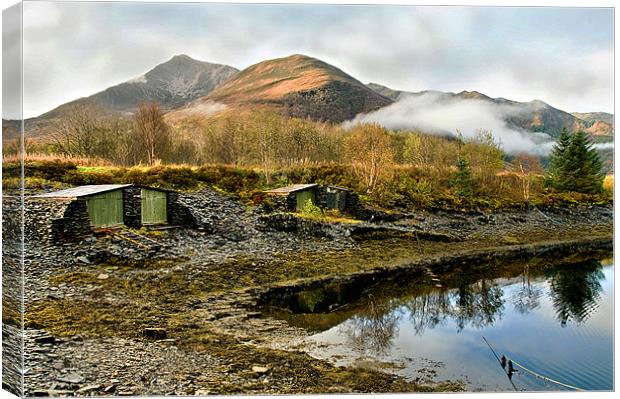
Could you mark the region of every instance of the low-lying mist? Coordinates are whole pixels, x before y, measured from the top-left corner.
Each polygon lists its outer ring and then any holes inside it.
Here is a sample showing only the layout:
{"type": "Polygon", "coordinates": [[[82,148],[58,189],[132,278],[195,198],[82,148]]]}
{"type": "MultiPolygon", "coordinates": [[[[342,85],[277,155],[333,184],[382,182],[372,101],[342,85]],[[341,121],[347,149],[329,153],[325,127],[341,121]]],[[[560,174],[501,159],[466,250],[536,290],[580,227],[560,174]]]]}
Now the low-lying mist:
{"type": "Polygon", "coordinates": [[[515,117],[521,112],[519,108],[509,104],[498,104],[483,100],[454,98],[442,93],[430,93],[411,95],[403,98],[391,105],[367,114],[361,114],[343,124],[345,128],[364,122],[377,123],[386,128],[397,130],[401,129],[416,130],[431,134],[455,136],[459,132],[466,138],[472,138],[481,130],[490,130],[496,141],[500,143],[503,150],[509,154],[515,154],[523,152],[540,156],[547,156],[555,141],[548,135],[544,133],[528,132],[515,129],[511,127],[505,122],[506,118],[515,117]]]}

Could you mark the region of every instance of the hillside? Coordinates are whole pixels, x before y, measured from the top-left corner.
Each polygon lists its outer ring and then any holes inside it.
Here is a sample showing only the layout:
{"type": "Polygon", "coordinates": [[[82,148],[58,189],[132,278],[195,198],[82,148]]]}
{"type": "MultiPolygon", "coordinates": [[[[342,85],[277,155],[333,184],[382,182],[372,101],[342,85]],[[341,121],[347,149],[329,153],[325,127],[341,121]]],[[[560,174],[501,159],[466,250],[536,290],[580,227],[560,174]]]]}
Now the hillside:
{"type": "MultiPolygon", "coordinates": [[[[27,134],[34,138],[44,135],[51,124],[61,119],[77,107],[92,104],[98,107],[103,111],[124,114],[133,113],[141,102],[156,101],[165,111],[182,106],[195,99],[206,95],[239,71],[234,68],[226,65],[214,64],[193,59],[186,55],[176,55],[166,62],[160,64],[141,76],[119,84],[87,97],[78,99],[62,105],[35,118],[25,120],[27,134]]],[[[15,122],[9,121],[3,121],[8,126],[13,126],[15,122]]]]}
{"type": "Polygon", "coordinates": [[[264,61],[249,67],[239,73],[205,97],[195,101],[173,113],[176,117],[191,114],[194,109],[199,109],[206,104],[221,103],[233,108],[242,108],[267,107],[276,109],[289,116],[306,117],[320,121],[341,122],[361,113],[369,112],[390,104],[392,100],[370,89],[357,80],[335,67],[312,57],[297,54],[288,57],[264,61]]]}
{"type": "Polygon", "coordinates": [[[586,129],[591,135],[600,137],[603,136],[613,136],[614,128],[614,116],[615,115],[603,112],[597,112],[583,113],[573,112],[572,115],[581,120],[587,127],[586,129]]]}
{"type": "MultiPolygon", "coordinates": [[[[506,123],[511,127],[537,132],[545,132],[556,138],[564,127],[569,130],[584,129],[593,135],[613,136],[613,115],[602,113],[583,114],[582,118],[558,109],[540,100],[536,100],[529,102],[520,102],[499,98],[492,98],[476,91],[464,91],[459,93],[441,92],[432,92],[443,96],[446,100],[455,99],[473,99],[493,103],[499,105],[507,105],[514,108],[510,115],[505,117],[506,123]],[[608,123],[611,118],[612,123],[608,123]]],[[[429,91],[411,92],[395,90],[375,83],[370,83],[366,86],[373,90],[396,101],[407,96],[419,96],[430,92],[429,91]]]]}

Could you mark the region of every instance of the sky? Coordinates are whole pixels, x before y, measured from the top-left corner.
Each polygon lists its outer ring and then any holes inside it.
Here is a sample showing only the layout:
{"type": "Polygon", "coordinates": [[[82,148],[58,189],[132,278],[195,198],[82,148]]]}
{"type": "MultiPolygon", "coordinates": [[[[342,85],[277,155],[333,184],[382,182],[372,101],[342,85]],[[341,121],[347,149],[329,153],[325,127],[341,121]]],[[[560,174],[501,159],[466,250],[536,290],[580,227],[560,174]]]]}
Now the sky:
{"type": "MultiPolygon", "coordinates": [[[[24,117],[36,116],[73,99],[89,95],[140,75],[177,54],[185,54],[200,60],[231,65],[240,69],[264,60],[300,53],[315,57],[334,65],[365,83],[374,82],[407,91],[434,90],[449,91],[476,90],[491,96],[521,101],[541,100],[566,111],[613,111],[614,79],[613,12],[611,8],[523,8],[485,7],[296,5],[24,2],[24,117]]],[[[3,85],[10,85],[11,69],[5,63],[3,85]]],[[[10,117],[17,111],[5,106],[3,118],[10,117]]],[[[16,50],[5,46],[4,55],[16,50]]]]}

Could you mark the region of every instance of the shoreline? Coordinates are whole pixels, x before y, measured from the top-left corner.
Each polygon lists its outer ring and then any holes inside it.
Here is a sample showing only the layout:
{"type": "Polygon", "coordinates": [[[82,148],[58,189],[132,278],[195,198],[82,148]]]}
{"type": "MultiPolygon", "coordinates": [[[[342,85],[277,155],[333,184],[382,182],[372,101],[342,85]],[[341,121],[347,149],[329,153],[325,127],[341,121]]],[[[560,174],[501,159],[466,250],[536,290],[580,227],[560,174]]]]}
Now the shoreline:
{"type": "Polygon", "coordinates": [[[447,381],[418,384],[380,370],[338,367],[299,351],[283,349],[286,343],[309,334],[281,320],[261,316],[258,306],[263,298],[335,281],[362,284],[365,280],[428,268],[441,275],[450,265],[457,267],[474,262],[494,261],[613,249],[611,208],[595,207],[583,210],[558,210],[552,215],[561,225],[535,213],[513,212],[464,216],[447,213],[438,215],[422,214],[389,225],[398,231],[366,232],[357,236],[315,237],[289,232],[254,230],[251,217],[241,213],[228,202],[221,217],[224,232],[249,237],[237,242],[235,237],[182,230],[166,232],[162,240],[171,241],[160,259],[129,261],[110,252],[111,245],[121,247],[112,251],[128,255],[120,243],[95,240],[77,254],[61,248],[35,247],[27,264],[28,281],[44,283],[29,286],[26,316],[26,347],[32,358],[27,359],[27,395],[57,395],[168,394],[262,393],[266,394],[372,392],[456,391],[465,389],[460,383],[447,381]],[[419,238],[411,234],[418,229],[431,233],[419,238]],[[77,256],[93,259],[90,264],[74,261],[77,256]],[[47,250],[47,259],[33,255],[47,250]],[[92,255],[106,253],[99,259],[92,255]]]}

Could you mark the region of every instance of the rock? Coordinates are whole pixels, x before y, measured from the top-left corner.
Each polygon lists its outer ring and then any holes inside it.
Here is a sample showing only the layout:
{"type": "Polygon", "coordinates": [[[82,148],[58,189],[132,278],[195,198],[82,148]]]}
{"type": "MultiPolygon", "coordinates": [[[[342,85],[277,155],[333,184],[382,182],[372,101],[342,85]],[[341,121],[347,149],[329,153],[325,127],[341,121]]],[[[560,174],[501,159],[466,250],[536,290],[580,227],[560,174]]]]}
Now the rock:
{"type": "Polygon", "coordinates": [[[265,374],[270,370],[268,367],[262,366],[253,366],[252,369],[253,372],[258,374],[260,375],[265,374]]]}
{"type": "Polygon", "coordinates": [[[211,394],[211,392],[210,390],[200,389],[198,390],[196,390],[194,394],[196,396],[207,396],[211,394]]]}
{"type": "Polygon", "coordinates": [[[101,280],[105,280],[109,278],[109,275],[104,273],[102,273],[97,276],[97,279],[101,280]]]}
{"type": "Polygon", "coordinates": [[[38,336],[34,338],[34,341],[41,344],[46,343],[53,343],[56,341],[55,337],[49,334],[45,334],[45,335],[38,336]]]}
{"type": "Polygon", "coordinates": [[[91,264],[91,262],[88,258],[84,256],[79,256],[81,257],[77,257],[77,260],[82,263],[87,264],[91,264]]]}
{"type": "Polygon", "coordinates": [[[80,394],[87,393],[93,391],[99,390],[102,387],[99,385],[87,385],[77,390],[76,393],[80,394]]]}
{"type": "Polygon", "coordinates": [[[52,363],[52,367],[57,370],[61,370],[65,368],[64,362],[60,361],[59,361],[52,363]]]}
{"type": "Polygon", "coordinates": [[[107,393],[113,393],[116,389],[117,386],[114,384],[105,387],[103,391],[107,393]]]}
{"type": "Polygon", "coordinates": [[[163,339],[167,338],[167,333],[165,329],[161,328],[145,328],[143,331],[143,335],[148,338],[153,339],[163,339]]]}
{"type": "Polygon", "coordinates": [[[34,390],[32,393],[33,396],[36,397],[43,397],[50,396],[50,392],[47,390],[34,390]]]}
{"type": "Polygon", "coordinates": [[[84,377],[78,374],[72,373],[67,374],[67,375],[60,377],[57,378],[57,381],[73,384],[77,384],[81,383],[85,381],[84,377]]]}

